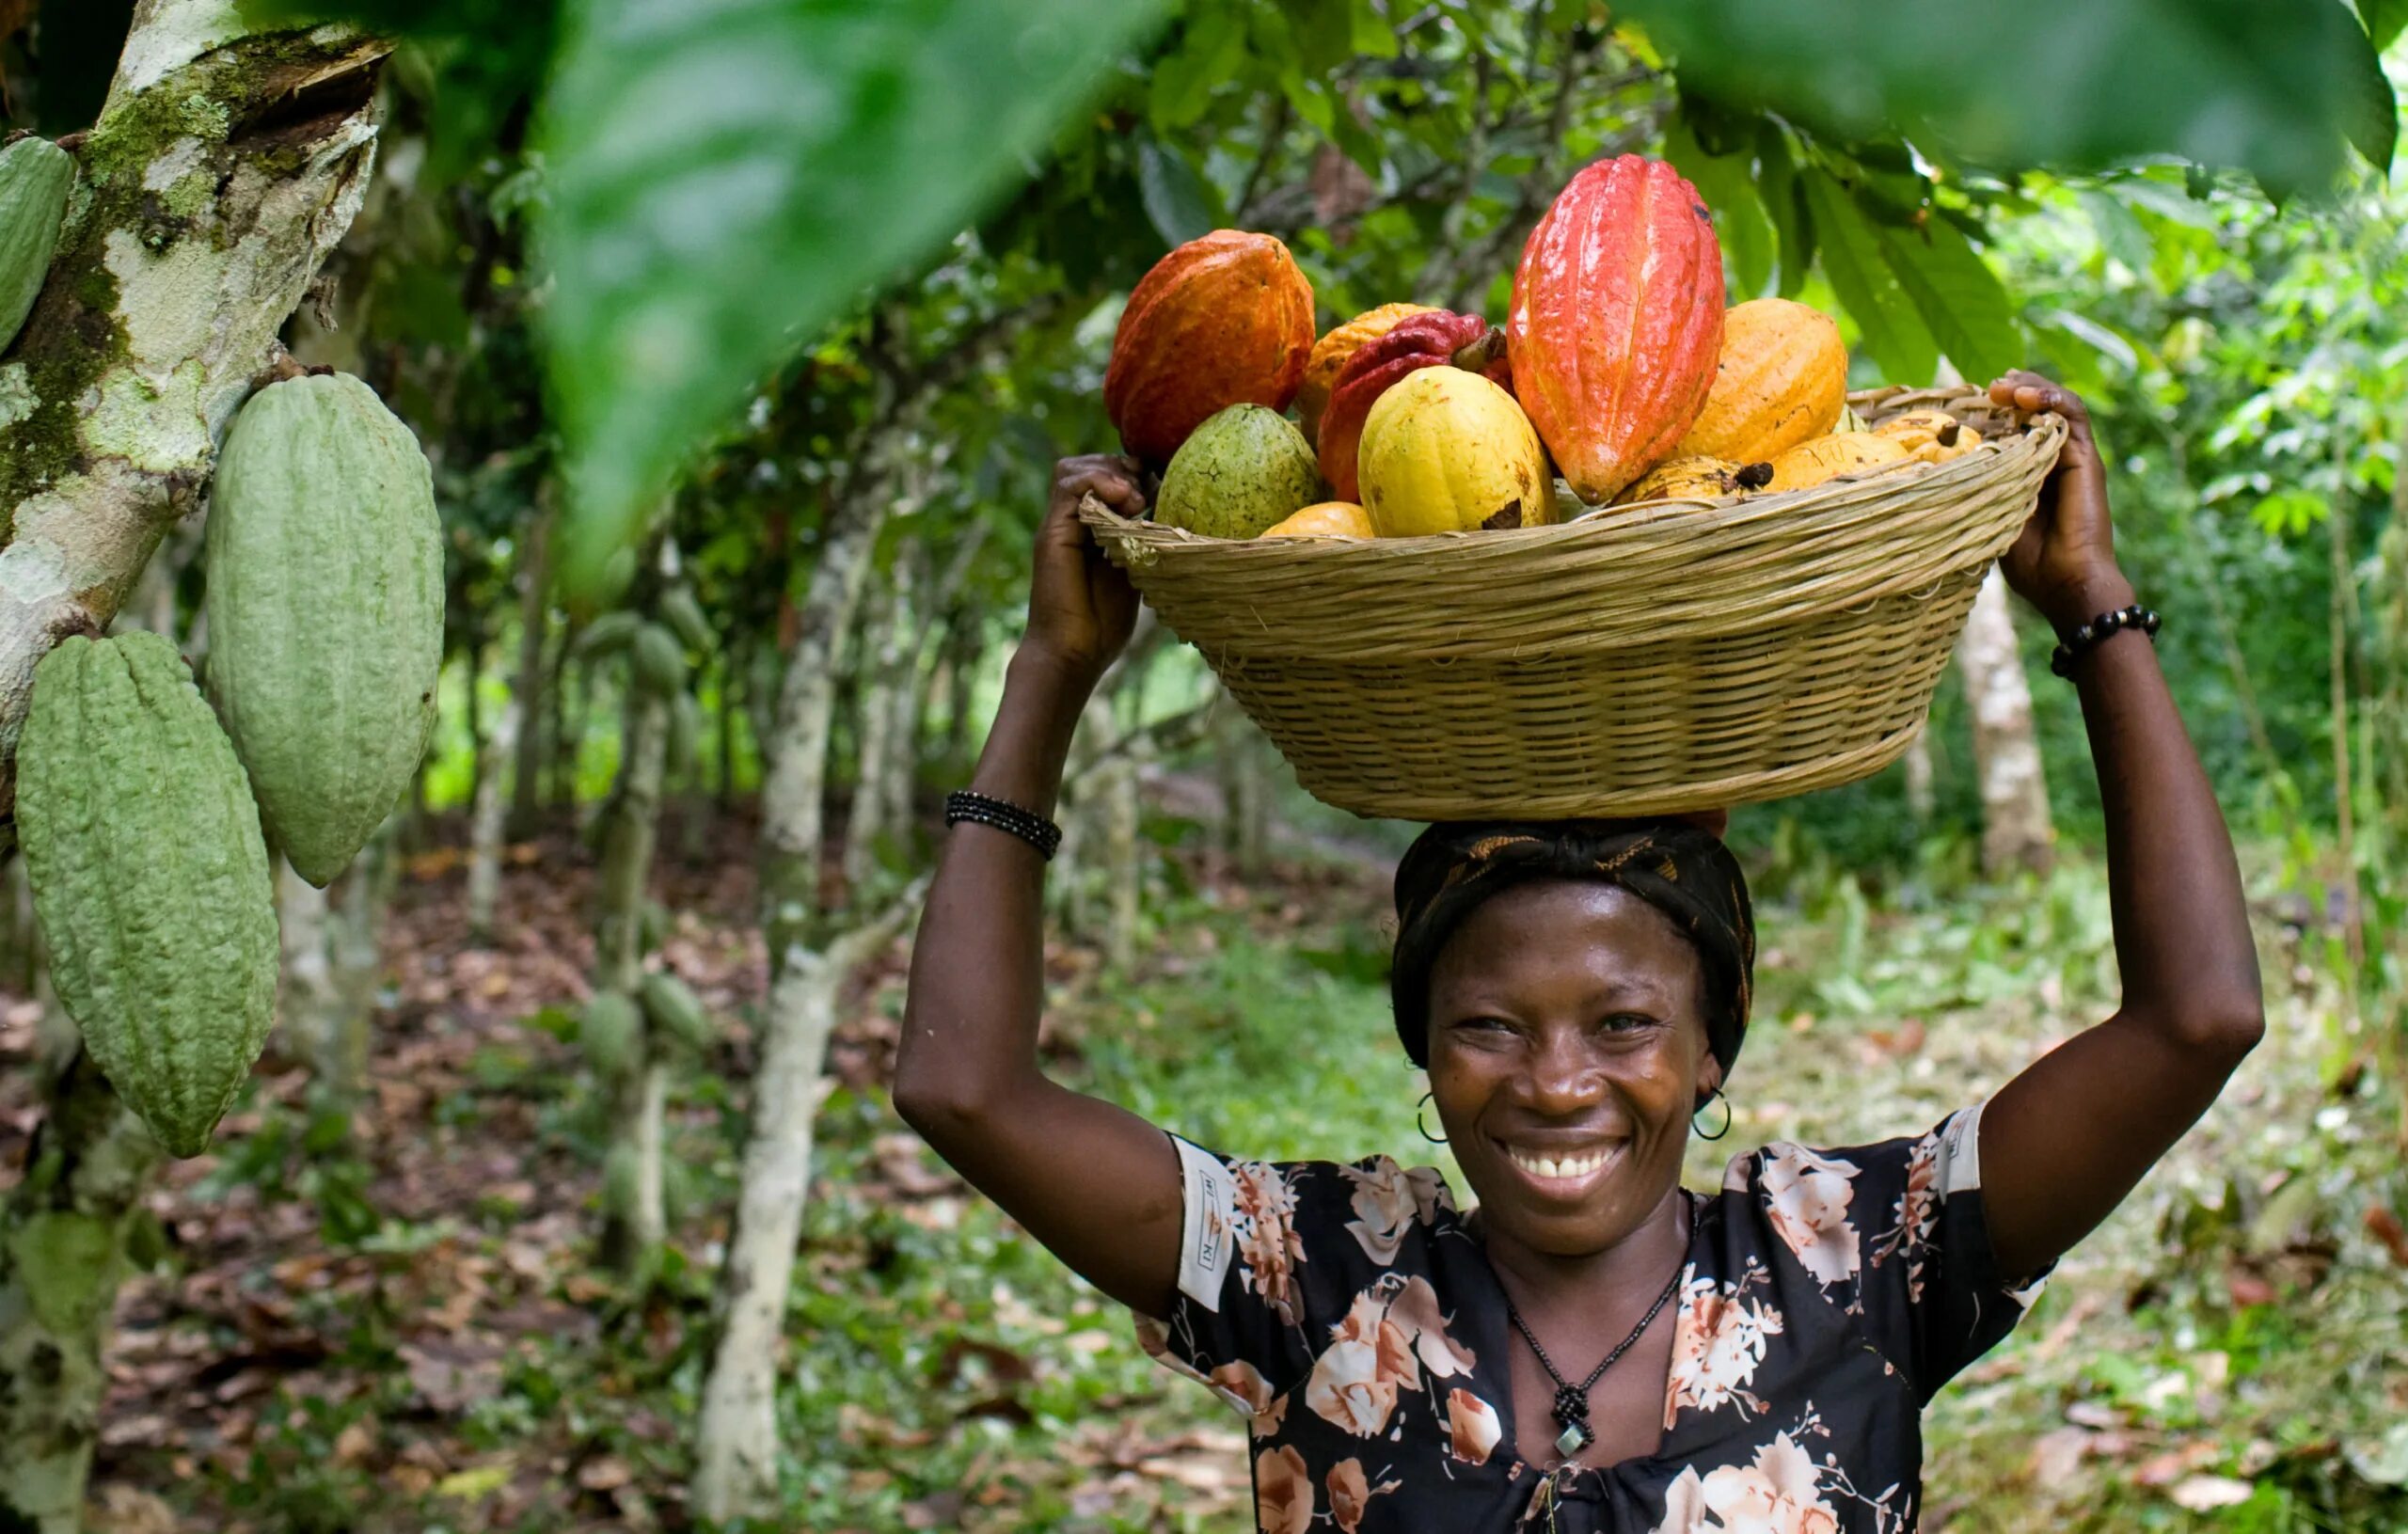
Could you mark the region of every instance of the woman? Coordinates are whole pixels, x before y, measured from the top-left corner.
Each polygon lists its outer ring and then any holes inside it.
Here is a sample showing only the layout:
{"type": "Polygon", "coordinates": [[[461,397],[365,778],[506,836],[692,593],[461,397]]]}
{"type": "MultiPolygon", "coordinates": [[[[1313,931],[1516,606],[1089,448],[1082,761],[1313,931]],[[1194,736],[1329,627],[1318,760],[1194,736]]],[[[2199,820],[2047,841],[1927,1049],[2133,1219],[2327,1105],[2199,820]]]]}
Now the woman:
{"type": "MultiPolygon", "coordinates": [[[[1685,1192],[1677,1178],[1695,1113],[1711,1128],[1745,1036],[1754,941],[1745,885],[1712,816],[1656,822],[1430,827],[1400,863],[1393,996],[1400,1038],[1431,1084],[1425,1100],[1478,1200],[1465,1216],[1435,1172],[1388,1162],[1260,1163],[1218,1157],[1047,1079],[1037,1066],[1044,827],[1082,704],[1131,632],[1134,593],[1074,519],[1085,492],[1133,516],[1143,505],[1127,461],[1091,456],[1061,463],[1036,555],[1030,622],[974,780],[970,819],[950,831],[915,948],[895,1101],[945,1159],[1090,1283],[1134,1310],[1149,1351],[1249,1415],[1259,1528],[1441,1531],[1906,1530],[1916,1526],[1922,1402],[2009,1330],[2057,1257],[2101,1221],[2205,1109],[2263,1030],[2259,982],[2231,843],[2146,636],[2108,631],[2071,661],[2103,794],[2122,1008],[1925,1133],[1838,1150],[1775,1145],[1735,1157],[1717,1194],[1685,1192]]],[[[2072,431],[2032,520],[2003,561],[2008,583],[2063,632],[2134,600],[2114,559],[2101,461],[2081,401],[2037,375],[2017,372],[1991,386],[1994,402],[2065,416],[2072,431]]]]}

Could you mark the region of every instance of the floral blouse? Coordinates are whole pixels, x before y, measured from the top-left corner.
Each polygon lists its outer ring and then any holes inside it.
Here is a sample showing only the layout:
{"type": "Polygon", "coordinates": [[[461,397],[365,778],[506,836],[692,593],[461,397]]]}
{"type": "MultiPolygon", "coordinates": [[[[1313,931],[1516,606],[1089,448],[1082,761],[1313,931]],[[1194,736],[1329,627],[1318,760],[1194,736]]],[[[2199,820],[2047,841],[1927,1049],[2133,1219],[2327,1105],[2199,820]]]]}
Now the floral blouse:
{"type": "Polygon", "coordinates": [[[1138,1317],[1139,1339],[1168,1368],[1204,1384],[1248,1418],[1260,1534],[1304,1534],[1325,1523],[1344,1534],[1509,1534],[1516,1529],[1577,1534],[1902,1534],[1915,1528],[1921,1487],[1920,1408],[1939,1387],[2007,1334],[2037,1293],[2047,1270],[2020,1289],[1996,1271],[1981,1207],[1977,1106],[1952,1115],[1925,1135],[1836,1150],[1778,1143],[1732,1158],[1718,1196],[1694,1194],[1659,1451],[1606,1467],[1537,1468],[1514,1457],[1505,1297],[1482,1247],[1434,1168],[1402,1169],[1385,1156],[1354,1163],[1231,1162],[1173,1137],[1183,1166],[1184,1232],[1180,1286],[1168,1318],[1138,1317]]]}

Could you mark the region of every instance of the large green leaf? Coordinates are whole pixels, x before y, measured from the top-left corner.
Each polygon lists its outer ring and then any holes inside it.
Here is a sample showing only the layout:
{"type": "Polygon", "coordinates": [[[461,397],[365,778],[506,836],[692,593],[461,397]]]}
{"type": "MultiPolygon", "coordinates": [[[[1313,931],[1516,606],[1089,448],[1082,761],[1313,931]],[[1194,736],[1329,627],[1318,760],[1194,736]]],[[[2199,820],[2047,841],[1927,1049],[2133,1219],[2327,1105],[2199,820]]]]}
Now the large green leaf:
{"type": "Polygon", "coordinates": [[[1619,9],[1641,21],[1676,59],[1683,88],[1740,105],[1766,106],[1849,140],[1895,134],[1980,164],[2095,166],[2144,153],[2169,152],[2206,164],[2244,167],[2273,185],[2328,185],[2341,171],[2352,141],[2378,160],[2387,160],[2391,114],[2372,107],[2373,93],[2390,97],[2359,19],[2339,0],[2028,0],[2003,13],[1873,0],[1630,0],[1619,9]]]}
{"type": "Polygon", "coordinates": [[[1711,211],[1718,236],[1728,261],[1733,304],[1762,295],[1774,267],[1777,236],[1757,188],[1751,157],[1743,154],[1713,155],[1704,152],[1685,117],[1674,116],[1664,129],[1665,158],[1692,183],[1711,211]]]}
{"type": "Polygon", "coordinates": [[[901,266],[925,257],[1033,166],[1062,118],[1106,85],[1109,61],[1150,24],[1160,5],[1113,0],[581,0],[569,10],[543,133],[553,194],[540,234],[553,286],[547,308],[550,369],[576,498],[562,549],[562,591],[588,591],[676,467],[737,411],[746,389],[797,343],[901,266]]]}
{"type": "Polygon", "coordinates": [[[2025,363],[2027,347],[2012,302],[2001,282],[1954,223],[1936,214],[1916,225],[1877,225],[1876,230],[1890,267],[1941,349],[1968,382],[1980,385],[2025,363]]]}
{"type": "Polygon", "coordinates": [[[1759,131],[1757,148],[1761,198],[1779,238],[1779,296],[1797,298],[1815,257],[1814,229],[1787,132],[1768,121],[1759,131]]]}
{"type": "Polygon", "coordinates": [[[2357,0],[2357,8],[2377,52],[2387,50],[2408,25],[2408,0],[2357,0]]]}
{"type": "Polygon", "coordinates": [[[1914,303],[1893,270],[1877,228],[1864,217],[1847,189],[1817,166],[1801,167],[1800,178],[1816,233],[1823,269],[1841,303],[1857,324],[1864,347],[1882,368],[1886,383],[1914,386],[1929,385],[1937,368],[1938,346],[1914,303]]]}

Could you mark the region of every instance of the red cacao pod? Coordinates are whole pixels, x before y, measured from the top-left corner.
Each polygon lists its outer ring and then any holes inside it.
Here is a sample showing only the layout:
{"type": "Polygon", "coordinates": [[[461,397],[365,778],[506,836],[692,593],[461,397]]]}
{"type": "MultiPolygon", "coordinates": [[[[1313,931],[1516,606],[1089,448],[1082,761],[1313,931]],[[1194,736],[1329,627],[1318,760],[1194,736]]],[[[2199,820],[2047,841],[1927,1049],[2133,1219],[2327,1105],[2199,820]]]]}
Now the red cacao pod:
{"type": "Polygon", "coordinates": [[[1450,365],[1478,372],[1511,391],[1502,333],[1480,316],[1433,310],[1406,317],[1384,334],[1359,346],[1339,372],[1321,421],[1317,448],[1322,472],[1340,500],[1355,500],[1358,492],[1357,455],[1362,429],[1373,403],[1386,390],[1414,372],[1426,367],[1450,365]]]}
{"type": "Polygon", "coordinates": [[[1601,504],[1667,456],[1702,411],[1712,386],[1722,341],[1724,286],[1720,251],[1708,211],[1689,182],[1662,162],[1626,155],[1588,165],[1563,190],[1529,236],[1516,272],[1507,331],[1516,394],[1568,483],[1586,503],[1601,504]]]}
{"type": "Polygon", "coordinates": [[[1223,229],[1180,245],[1158,261],[1133,288],[1116,332],[1104,384],[1104,406],[1127,451],[1159,469],[1202,421],[1230,405],[1252,403],[1283,412],[1298,391],[1315,339],[1312,291],[1282,241],[1266,234],[1223,229]]]}

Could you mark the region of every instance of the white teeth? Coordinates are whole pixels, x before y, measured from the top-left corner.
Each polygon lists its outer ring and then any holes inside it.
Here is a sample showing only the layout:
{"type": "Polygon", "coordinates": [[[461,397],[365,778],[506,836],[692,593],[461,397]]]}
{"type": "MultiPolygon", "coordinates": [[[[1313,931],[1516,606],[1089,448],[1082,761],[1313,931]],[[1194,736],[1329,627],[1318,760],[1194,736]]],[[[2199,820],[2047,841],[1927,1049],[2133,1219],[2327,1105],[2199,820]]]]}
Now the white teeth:
{"type": "Polygon", "coordinates": [[[1602,1167],[1608,1158],[1606,1153],[1600,1152],[1569,1157],[1534,1157],[1508,1148],[1507,1156],[1517,1165],[1540,1177],[1554,1179],[1563,1179],[1583,1177],[1602,1167]]]}

